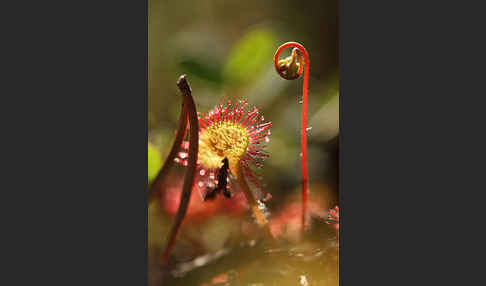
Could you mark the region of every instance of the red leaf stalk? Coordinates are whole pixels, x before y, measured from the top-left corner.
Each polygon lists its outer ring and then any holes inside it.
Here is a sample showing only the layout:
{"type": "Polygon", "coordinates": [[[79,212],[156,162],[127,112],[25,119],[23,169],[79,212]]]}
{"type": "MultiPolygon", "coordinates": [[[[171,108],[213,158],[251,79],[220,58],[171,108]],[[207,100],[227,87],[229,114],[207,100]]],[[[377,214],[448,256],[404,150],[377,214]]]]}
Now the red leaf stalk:
{"type": "Polygon", "coordinates": [[[257,200],[251,191],[247,183],[244,173],[239,165],[236,165],[231,171],[236,177],[242,189],[252,212],[254,216],[259,227],[262,228],[264,237],[270,242],[274,243],[274,238],[272,234],[267,220],[264,213],[260,209],[257,200]]]}

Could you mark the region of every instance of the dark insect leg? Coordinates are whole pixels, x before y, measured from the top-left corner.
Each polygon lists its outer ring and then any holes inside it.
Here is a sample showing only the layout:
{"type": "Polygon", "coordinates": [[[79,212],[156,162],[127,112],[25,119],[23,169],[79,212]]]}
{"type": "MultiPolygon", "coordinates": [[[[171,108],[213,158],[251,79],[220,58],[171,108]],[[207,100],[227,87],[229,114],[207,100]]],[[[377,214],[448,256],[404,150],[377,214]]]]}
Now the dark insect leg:
{"type": "Polygon", "coordinates": [[[228,199],[232,197],[232,195],[229,189],[225,188],[223,188],[223,194],[227,199],[228,197],[228,199]]]}
{"type": "Polygon", "coordinates": [[[215,198],[218,191],[218,188],[212,190],[210,189],[208,189],[205,194],[204,197],[204,201],[211,200],[215,198]]]}

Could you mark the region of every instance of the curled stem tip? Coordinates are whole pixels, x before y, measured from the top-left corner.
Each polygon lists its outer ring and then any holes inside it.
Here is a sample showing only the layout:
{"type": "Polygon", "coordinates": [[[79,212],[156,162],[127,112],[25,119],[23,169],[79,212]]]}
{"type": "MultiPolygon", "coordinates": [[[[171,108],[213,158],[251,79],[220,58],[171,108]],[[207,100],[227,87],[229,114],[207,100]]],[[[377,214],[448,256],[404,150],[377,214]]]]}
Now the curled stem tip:
{"type": "Polygon", "coordinates": [[[183,189],[181,193],[181,197],[179,207],[175,216],[174,221],[168,236],[166,247],[162,256],[162,262],[163,264],[167,263],[170,254],[175,244],[177,234],[182,224],[182,222],[186,214],[191,195],[193,185],[196,171],[198,151],[199,133],[199,126],[195,104],[192,96],[190,87],[186,79],[186,75],[182,75],[177,82],[177,84],[183,96],[183,105],[185,110],[186,118],[189,122],[189,143],[188,168],[184,177],[183,189]]]}
{"type": "Polygon", "coordinates": [[[304,46],[296,42],[288,42],[281,45],[277,50],[274,57],[274,65],[277,72],[283,79],[292,80],[298,78],[302,73],[305,66],[304,75],[302,103],[301,148],[302,159],[301,157],[302,171],[302,212],[301,217],[302,231],[304,232],[306,228],[307,199],[308,193],[308,183],[307,160],[307,105],[308,91],[309,69],[309,56],[304,46]],[[282,51],[289,47],[293,47],[291,56],[279,61],[279,56],[282,51]]]}

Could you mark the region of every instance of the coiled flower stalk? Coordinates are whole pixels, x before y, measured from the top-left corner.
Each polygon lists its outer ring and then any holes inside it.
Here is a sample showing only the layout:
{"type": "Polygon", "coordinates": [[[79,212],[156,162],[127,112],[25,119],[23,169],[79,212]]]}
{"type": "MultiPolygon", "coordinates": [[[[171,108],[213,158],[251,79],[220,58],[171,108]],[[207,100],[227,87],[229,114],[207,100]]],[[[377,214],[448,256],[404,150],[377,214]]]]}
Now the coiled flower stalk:
{"type": "Polygon", "coordinates": [[[287,42],[280,46],[277,50],[274,57],[274,65],[277,72],[281,77],[287,80],[294,80],[301,76],[304,71],[304,78],[302,96],[302,109],[301,132],[301,158],[302,180],[302,212],[301,216],[302,232],[304,232],[306,228],[306,223],[308,188],[307,154],[307,117],[308,95],[309,67],[309,56],[304,46],[296,42],[287,42]],[[291,56],[281,60],[279,60],[279,56],[284,49],[289,47],[294,47],[291,56]]]}

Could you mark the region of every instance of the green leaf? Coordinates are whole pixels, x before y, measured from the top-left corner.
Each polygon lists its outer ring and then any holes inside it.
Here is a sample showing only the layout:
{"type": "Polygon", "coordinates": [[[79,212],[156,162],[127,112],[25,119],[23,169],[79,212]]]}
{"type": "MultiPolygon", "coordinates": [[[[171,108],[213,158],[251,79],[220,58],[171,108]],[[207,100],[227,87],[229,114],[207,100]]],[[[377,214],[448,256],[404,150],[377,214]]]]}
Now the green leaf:
{"type": "Polygon", "coordinates": [[[148,179],[150,183],[157,175],[162,166],[162,161],[160,152],[151,144],[149,142],[148,147],[148,179]]]}
{"type": "Polygon", "coordinates": [[[208,62],[200,58],[194,57],[188,57],[184,59],[179,63],[182,70],[184,70],[187,75],[191,77],[197,77],[201,79],[218,85],[222,84],[223,80],[222,75],[222,67],[216,63],[212,62],[208,62]]]}
{"type": "Polygon", "coordinates": [[[241,85],[253,80],[263,71],[272,66],[274,52],[276,48],[275,43],[275,36],[270,30],[264,29],[252,30],[241,38],[234,46],[224,69],[224,77],[227,83],[231,85],[241,85]]]}

